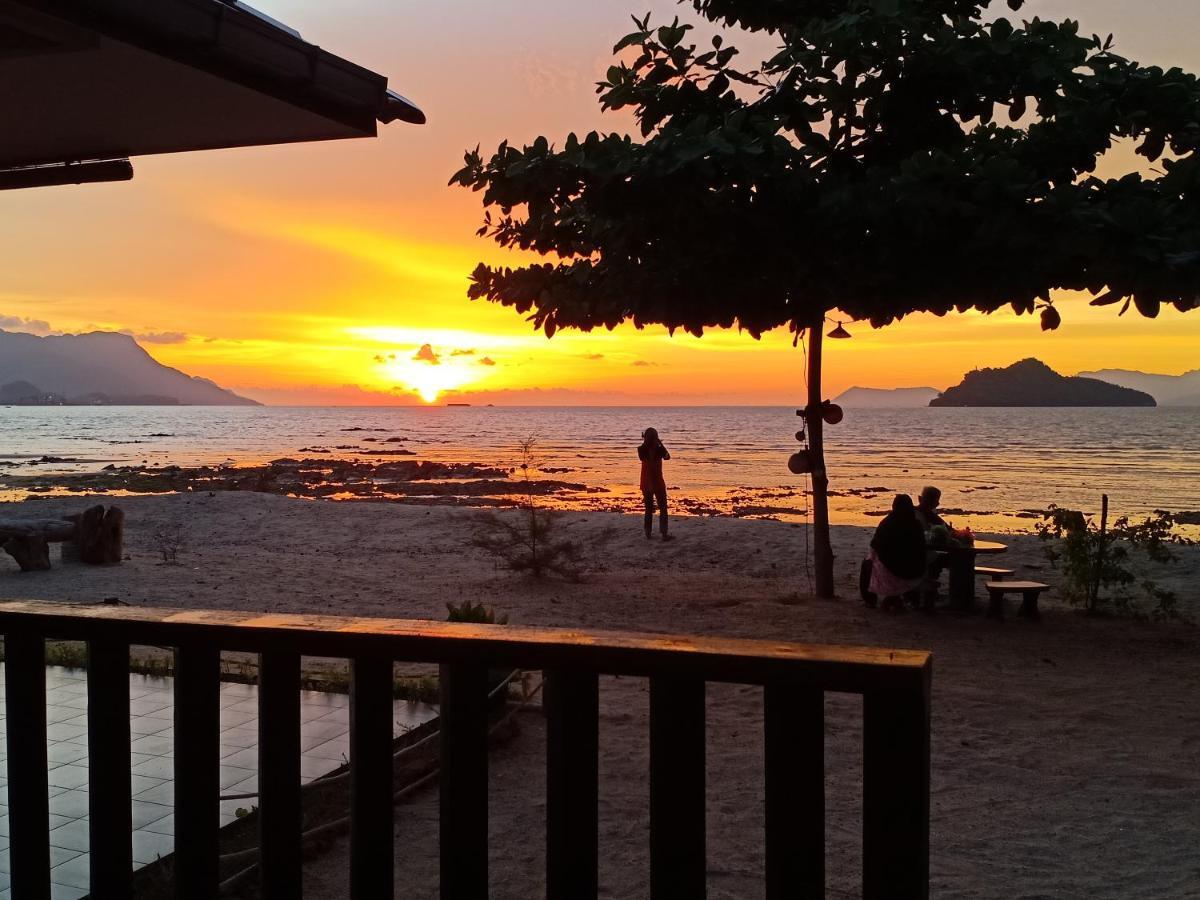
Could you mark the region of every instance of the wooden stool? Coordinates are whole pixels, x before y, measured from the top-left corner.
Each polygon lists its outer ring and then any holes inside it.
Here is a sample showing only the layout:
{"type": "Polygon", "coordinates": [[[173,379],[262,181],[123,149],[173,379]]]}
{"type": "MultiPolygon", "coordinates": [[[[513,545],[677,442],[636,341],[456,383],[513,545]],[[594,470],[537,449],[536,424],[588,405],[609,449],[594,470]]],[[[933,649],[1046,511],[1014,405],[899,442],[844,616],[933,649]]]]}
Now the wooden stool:
{"type": "Polygon", "coordinates": [[[1021,593],[1023,601],[1016,615],[1027,616],[1032,622],[1041,619],[1038,607],[1038,598],[1042,591],[1046,590],[1049,586],[1043,583],[1031,581],[990,581],[985,584],[990,600],[987,616],[1002,621],[1004,617],[1003,606],[1004,595],[1008,593],[1021,593]]]}
{"type": "Polygon", "coordinates": [[[986,566],[976,566],[974,571],[977,576],[986,576],[995,581],[1001,581],[1012,576],[1015,570],[1006,568],[986,566]]]}

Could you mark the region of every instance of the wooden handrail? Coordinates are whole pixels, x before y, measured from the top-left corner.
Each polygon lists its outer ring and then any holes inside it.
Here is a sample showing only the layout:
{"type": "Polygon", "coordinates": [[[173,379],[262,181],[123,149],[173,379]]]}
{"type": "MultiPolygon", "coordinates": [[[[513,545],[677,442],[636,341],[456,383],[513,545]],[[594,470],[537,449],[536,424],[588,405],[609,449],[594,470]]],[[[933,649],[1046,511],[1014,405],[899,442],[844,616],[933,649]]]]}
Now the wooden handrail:
{"type": "MultiPolygon", "coordinates": [[[[766,892],[768,900],[824,894],[824,692],[863,694],[863,897],[928,898],[931,656],[926,652],[697,636],[446,623],[433,621],[86,605],[21,600],[0,602],[0,631],[6,642],[7,731],[14,884],[22,897],[49,897],[46,747],[27,737],[45,729],[44,639],[86,640],[89,647],[89,728],[107,727],[106,734],[89,734],[94,778],[128,754],[128,697],[121,701],[119,669],[132,643],[176,648],[175,703],[176,897],[214,897],[218,876],[218,655],[225,650],[260,654],[260,853],[265,898],[283,900],[299,896],[299,655],[348,658],[351,662],[351,898],[383,900],[392,896],[391,721],[392,660],[441,665],[442,900],[487,900],[487,754],[489,670],[494,667],[544,670],[547,677],[547,897],[551,900],[594,900],[597,896],[598,674],[650,678],[650,900],[701,900],[705,893],[705,683],[730,682],[765,686],[766,892]]],[[[90,794],[90,815],[98,846],[118,847],[110,864],[93,867],[93,891],[123,893],[128,847],[112,836],[129,831],[129,781],[123,777],[90,794]]]]}
{"type": "Polygon", "coordinates": [[[932,656],[924,651],[684,635],[470,624],[421,620],[178,609],[14,600],[0,603],[0,633],[31,629],[49,638],[76,639],[114,637],[131,644],[176,646],[181,640],[208,643],[229,651],[262,652],[288,650],[306,655],[348,658],[363,655],[386,655],[409,662],[468,663],[484,659],[490,664],[528,669],[576,668],[619,675],[697,677],[710,682],[808,684],[839,692],[861,693],[874,687],[917,688],[926,680],[932,656]]]}

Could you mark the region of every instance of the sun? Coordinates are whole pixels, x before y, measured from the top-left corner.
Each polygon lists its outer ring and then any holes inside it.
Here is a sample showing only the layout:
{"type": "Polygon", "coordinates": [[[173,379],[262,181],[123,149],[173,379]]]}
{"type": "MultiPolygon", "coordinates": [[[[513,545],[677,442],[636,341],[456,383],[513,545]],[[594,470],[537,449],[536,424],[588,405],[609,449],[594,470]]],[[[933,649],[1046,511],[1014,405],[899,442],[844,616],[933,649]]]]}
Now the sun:
{"type": "Polygon", "coordinates": [[[401,357],[387,359],[378,365],[380,378],[391,386],[399,385],[406,389],[415,391],[425,403],[435,403],[443,392],[459,388],[478,380],[478,373],[470,371],[467,365],[452,359],[444,359],[436,364],[401,357]]]}

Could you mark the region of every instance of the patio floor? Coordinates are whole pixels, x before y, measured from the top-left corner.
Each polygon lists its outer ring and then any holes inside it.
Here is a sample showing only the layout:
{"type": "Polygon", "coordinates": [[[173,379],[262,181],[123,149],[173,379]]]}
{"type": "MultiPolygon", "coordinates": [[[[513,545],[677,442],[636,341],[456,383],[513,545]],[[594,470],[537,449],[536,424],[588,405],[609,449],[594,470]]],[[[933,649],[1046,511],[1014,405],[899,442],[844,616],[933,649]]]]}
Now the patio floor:
{"type": "MultiPolygon", "coordinates": [[[[89,882],[87,703],[86,671],[48,666],[46,673],[52,897],[56,900],[75,900],[87,894],[89,882]]],[[[133,856],[136,869],[174,851],[173,767],[173,679],[130,674],[133,856]]],[[[257,751],[258,702],[256,686],[223,682],[221,689],[220,784],[222,795],[257,791],[258,766],[257,751]]],[[[346,763],[349,753],[349,699],[347,695],[304,691],[301,695],[301,772],[304,783],[346,763]]],[[[7,740],[4,693],[0,693],[0,792],[0,900],[11,899],[7,782],[7,740]]],[[[436,707],[398,700],[393,708],[396,734],[421,724],[436,715],[436,707]]],[[[251,808],[255,799],[221,801],[221,825],[235,820],[237,807],[251,808]]],[[[4,682],[4,669],[0,665],[0,687],[4,682]]]]}

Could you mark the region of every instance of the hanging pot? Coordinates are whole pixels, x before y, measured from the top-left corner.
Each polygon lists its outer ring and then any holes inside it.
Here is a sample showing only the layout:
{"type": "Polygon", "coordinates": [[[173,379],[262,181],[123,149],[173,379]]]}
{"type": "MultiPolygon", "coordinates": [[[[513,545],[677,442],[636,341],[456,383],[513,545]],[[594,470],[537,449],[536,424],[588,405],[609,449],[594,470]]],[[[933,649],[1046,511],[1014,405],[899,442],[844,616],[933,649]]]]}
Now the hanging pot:
{"type": "Polygon", "coordinates": [[[812,471],[812,460],[809,451],[805,450],[801,450],[791,455],[788,460],[788,468],[791,473],[798,475],[807,473],[812,471]]]}
{"type": "Polygon", "coordinates": [[[826,402],[822,407],[822,417],[825,422],[830,425],[835,425],[841,422],[844,417],[843,409],[839,405],[826,402]]]}

